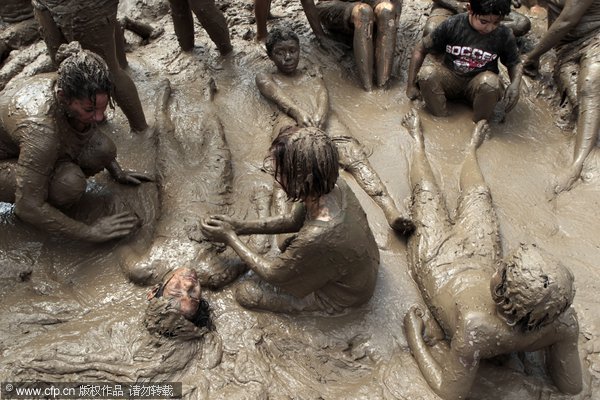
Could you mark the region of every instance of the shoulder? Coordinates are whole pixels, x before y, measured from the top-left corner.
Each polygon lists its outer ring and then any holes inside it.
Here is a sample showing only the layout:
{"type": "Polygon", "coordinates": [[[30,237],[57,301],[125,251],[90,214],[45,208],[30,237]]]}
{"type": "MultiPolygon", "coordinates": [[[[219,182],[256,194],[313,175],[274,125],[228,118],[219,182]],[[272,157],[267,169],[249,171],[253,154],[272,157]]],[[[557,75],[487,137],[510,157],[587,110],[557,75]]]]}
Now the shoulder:
{"type": "Polygon", "coordinates": [[[261,85],[267,83],[267,82],[271,82],[273,81],[272,74],[263,72],[259,72],[255,77],[255,81],[257,85],[261,85]]]}

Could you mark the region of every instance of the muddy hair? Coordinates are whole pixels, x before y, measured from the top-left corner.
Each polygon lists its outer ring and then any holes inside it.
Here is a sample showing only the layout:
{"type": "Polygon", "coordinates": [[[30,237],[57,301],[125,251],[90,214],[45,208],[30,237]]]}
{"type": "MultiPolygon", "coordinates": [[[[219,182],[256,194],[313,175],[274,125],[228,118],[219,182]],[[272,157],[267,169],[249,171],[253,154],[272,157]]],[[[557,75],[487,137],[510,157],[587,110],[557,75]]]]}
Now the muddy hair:
{"type": "Polygon", "coordinates": [[[301,128],[294,126],[283,130],[273,142],[270,148],[270,152],[274,165],[274,177],[284,190],[291,201],[300,201],[310,197],[319,197],[330,192],[334,187],[339,175],[339,161],[337,149],[329,136],[321,130],[313,127],[301,128]]]}
{"type": "Polygon", "coordinates": [[[106,93],[109,97],[109,101],[112,107],[111,97],[113,89],[112,81],[110,80],[108,67],[105,61],[98,55],[90,51],[83,50],[78,42],[72,42],[68,44],[62,44],[59,48],[56,55],[56,59],[59,64],[58,71],[57,87],[61,89],[67,99],[90,99],[95,105],[96,94],[101,93],[106,93]]]}
{"type": "Polygon", "coordinates": [[[573,274],[563,264],[541,252],[533,245],[526,245],[522,244],[512,255],[498,264],[498,272],[502,275],[501,283],[492,288],[492,297],[505,320],[510,326],[514,326],[524,331],[533,331],[551,323],[572,304],[575,293],[573,274]]]}
{"type": "Polygon", "coordinates": [[[469,0],[471,10],[474,15],[489,15],[506,16],[510,13],[511,5],[511,0],[469,0]]]}
{"type": "Polygon", "coordinates": [[[276,27],[269,32],[266,39],[266,45],[267,55],[270,57],[274,48],[276,44],[282,41],[293,40],[299,45],[299,37],[295,32],[288,28],[276,27]]]}
{"type": "Polygon", "coordinates": [[[162,297],[155,297],[150,299],[146,310],[143,323],[148,331],[152,334],[156,336],[185,340],[190,340],[199,338],[214,328],[210,316],[210,309],[208,304],[204,299],[200,300],[199,309],[195,316],[190,320],[187,319],[180,313],[178,303],[173,299],[162,297]]]}

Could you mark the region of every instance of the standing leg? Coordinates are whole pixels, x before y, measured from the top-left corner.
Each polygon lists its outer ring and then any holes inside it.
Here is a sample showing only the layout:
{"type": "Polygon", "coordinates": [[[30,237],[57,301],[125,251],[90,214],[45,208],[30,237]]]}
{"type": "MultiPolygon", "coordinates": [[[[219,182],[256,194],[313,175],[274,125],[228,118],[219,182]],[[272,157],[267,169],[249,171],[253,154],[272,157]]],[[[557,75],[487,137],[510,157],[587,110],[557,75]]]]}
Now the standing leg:
{"type": "Polygon", "coordinates": [[[34,15],[40,26],[42,35],[48,49],[52,61],[56,66],[56,58],[55,60],[56,53],[61,44],[68,42],[60,30],[58,26],[52,17],[50,11],[46,10],[41,10],[37,8],[34,8],[34,15]]]}
{"type": "Polygon", "coordinates": [[[126,69],[128,66],[128,62],[126,57],[125,44],[124,28],[121,23],[118,23],[115,29],[114,35],[115,39],[116,50],[116,54],[119,64],[122,69],[126,69]]]}
{"type": "Polygon", "coordinates": [[[599,109],[600,101],[600,92],[597,87],[600,81],[600,56],[598,50],[600,50],[600,42],[595,46],[590,47],[595,48],[597,52],[589,51],[590,56],[581,58],[579,75],[577,83],[578,101],[578,118],[576,131],[577,133],[575,144],[573,161],[565,173],[558,177],[558,184],[555,188],[555,194],[570,189],[575,182],[580,176],[583,165],[585,160],[594,146],[596,145],[600,131],[600,113],[599,109]]]}
{"type": "Polygon", "coordinates": [[[216,6],[214,0],[191,0],[190,5],[194,13],[208,34],[211,39],[216,45],[221,55],[226,55],[231,52],[233,48],[231,44],[227,22],[223,14],[216,6]]]}
{"type": "Polygon", "coordinates": [[[352,25],[354,26],[353,45],[354,56],[358,71],[359,77],[366,91],[372,91],[374,57],[373,50],[373,31],[374,17],[372,9],[368,4],[360,3],[354,6],[351,16],[352,25]]]}
{"type": "Polygon", "coordinates": [[[98,24],[94,35],[79,34],[75,39],[81,43],[82,47],[90,50],[100,55],[107,63],[114,85],[115,95],[115,99],[127,118],[130,126],[133,131],[140,132],[144,132],[148,127],[138,93],[136,86],[128,74],[121,67],[117,58],[115,38],[115,29],[121,29],[115,15],[111,17],[107,23],[98,24]]]}
{"type": "Polygon", "coordinates": [[[267,20],[270,10],[271,0],[255,0],[255,16],[257,27],[256,41],[266,41],[267,32],[267,20]]]}
{"type": "Polygon", "coordinates": [[[0,202],[13,203],[15,202],[15,196],[17,187],[16,180],[17,158],[11,159],[0,160],[0,202]]]}
{"type": "Polygon", "coordinates": [[[392,3],[388,1],[383,1],[376,6],[374,11],[377,30],[375,49],[375,58],[377,85],[380,87],[386,84],[391,75],[393,63],[393,59],[396,43],[397,28],[396,21],[396,15],[397,11],[392,3]]]}
{"type": "Polygon", "coordinates": [[[193,50],[194,44],[194,33],[193,18],[189,4],[187,0],[169,0],[172,18],[176,35],[180,46],[183,51],[189,51],[193,50]]]}

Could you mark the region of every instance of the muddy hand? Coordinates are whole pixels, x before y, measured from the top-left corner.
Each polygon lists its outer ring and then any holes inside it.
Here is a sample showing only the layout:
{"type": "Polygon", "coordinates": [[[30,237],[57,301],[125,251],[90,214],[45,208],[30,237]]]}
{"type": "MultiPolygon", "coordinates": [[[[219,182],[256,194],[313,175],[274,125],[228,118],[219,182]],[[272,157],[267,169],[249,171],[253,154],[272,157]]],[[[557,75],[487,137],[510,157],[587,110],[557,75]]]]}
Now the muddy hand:
{"type": "Polygon", "coordinates": [[[419,98],[420,92],[418,88],[415,84],[410,84],[412,85],[407,85],[406,93],[407,97],[411,100],[415,100],[419,98]]]}
{"type": "Polygon", "coordinates": [[[337,59],[340,59],[344,54],[348,47],[325,36],[318,37],[318,39],[320,46],[324,50],[329,54],[333,56],[337,59]]]}
{"type": "Polygon", "coordinates": [[[204,236],[211,241],[226,243],[230,240],[231,236],[235,234],[230,224],[224,221],[214,218],[210,217],[200,222],[200,229],[204,236]]]}
{"type": "Polygon", "coordinates": [[[102,242],[123,237],[129,234],[139,223],[139,219],[134,215],[128,212],[121,213],[102,218],[98,220],[91,226],[90,241],[97,242],[102,242]]]}
{"type": "Polygon", "coordinates": [[[520,96],[520,92],[519,87],[511,84],[505,91],[503,98],[503,101],[505,105],[505,112],[507,113],[511,111],[515,107],[518,102],[520,96]]]}
{"type": "Polygon", "coordinates": [[[143,181],[147,182],[151,182],[155,179],[149,175],[144,173],[133,171],[123,171],[123,174],[116,180],[120,183],[124,184],[139,185],[143,181]]]}
{"type": "Polygon", "coordinates": [[[539,67],[539,59],[537,58],[532,58],[527,55],[524,57],[523,64],[523,72],[527,75],[531,77],[535,77],[537,75],[539,67]]]}
{"type": "Polygon", "coordinates": [[[552,190],[549,190],[551,196],[553,197],[565,191],[570,190],[575,183],[580,177],[581,172],[578,168],[571,169],[559,175],[553,180],[552,185],[552,190]]]}
{"type": "Polygon", "coordinates": [[[412,305],[405,316],[404,321],[405,329],[409,330],[409,329],[418,334],[422,336],[424,329],[425,325],[423,319],[424,314],[422,308],[418,305],[412,305]]]}

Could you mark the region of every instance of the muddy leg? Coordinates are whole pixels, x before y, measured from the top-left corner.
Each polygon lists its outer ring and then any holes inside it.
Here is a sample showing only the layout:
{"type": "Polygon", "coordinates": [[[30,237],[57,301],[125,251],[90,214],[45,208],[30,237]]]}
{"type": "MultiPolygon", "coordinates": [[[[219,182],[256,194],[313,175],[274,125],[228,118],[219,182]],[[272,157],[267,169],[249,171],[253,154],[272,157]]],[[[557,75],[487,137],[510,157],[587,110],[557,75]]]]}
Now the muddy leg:
{"type": "Polygon", "coordinates": [[[194,46],[194,23],[193,18],[189,4],[187,0],[169,0],[169,1],[174,28],[179,44],[182,50],[187,52],[193,50],[194,46]]]}
{"type": "Polygon", "coordinates": [[[395,6],[390,2],[385,1],[377,5],[374,11],[375,15],[377,30],[375,49],[375,58],[377,85],[380,87],[386,84],[391,75],[393,63],[393,58],[395,49],[397,29],[396,20],[396,13],[395,6]]]}
{"type": "Polygon", "coordinates": [[[232,51],[232,47],[229,34],[227,23],[223,14],[216,6],[214,0],[191,0],[190,5],[194,13],[208,34],[211,39],[216,45],[221,55],[226,55],[232,51]]]}
{"type": "Polygon", "coordinates": [[[501,86],[498,74],[490,72],[482,72],[472,79],[468,86],[468,90],[471,94],[473,105],[473,121],[476,122],[483,120],[488,120],[492,117],[495,106],[501,96],[501,86]]]}
{"type": "Polygon", "coordinates": [[[353,46],[354,56],[358,71],[359,77],[366,91],[372,91],[374,54],[373,53],[373,31],[374,17],[372,8],[366,4],[360,3],[353,7],[351,18],[354,27],[353,46]]]}
{"type": "Polygon", "coordinates": [[[6,160],[0,160],[0,202],[13,203],[15,202],[15,195],[17,186],[16,179],[17,159],[8,159],[6,160]]]}
{"type": "Polygon", "coordinates": [[[85,37],[74,38],[80,41],[82,47],[90,50],[102,56],[108,66],[114,85],[115,95],[115,99],[127,118],[130,126],[132,130],[140,133],[146,131],[148,127],[137,89],[131,78],[121,66],[118,59],[115,38],[115,29],[121,29],[115,17],[112,17],[110,23],[98,27],[98,36],[94,35],[90,40],[85,37]]]}
{"type": "Polygon", "coordinates": [[[480,120],[477,124],[474,130],[472,138],[466,150],[465,158],[462,165],[459,184],[462,191],[465,192],[469,189],[486,185],[477,160],[476,151],[483,142],[489,133],[489,126],[487,120],[480,120]]]}
{"type": "Polygon", "coordinates": [[[144,22],[132,19],[126,16],[125,16],[120,20],[120,24],[124,30],[128,30],[134,33],[139,36],[145,41],[156,38],[161,35],[164,31],[164,29],[160,27],[156,27],[156,28],[149,24],[144,22]]]}
{"type": "Polygon", "coordinates": [[[414,154],[411,166],[410,175],[410,180],[413,191],[420,185],[427,186],[433,186],[437,188],[437,184],[425,151],[424,138],[420,118],[416,110],[413,109],[403,117],[402,124],[408,131],[415,142],[414,154]]]}
{"type": "Polygon", "coordinates": [[[444,77],[440,70],[441,66],[435,66],[423,66],[418,76],[418,83],[424,102],[431,113],[436,116],[448,116],[447,105],[447,101],[444,88],[442,84],[444,77]]]}
{"type": "Polygon", "coordinates": [[[67,43],[67,41],[52,17],[51,13],[47,10],[39,10],[34,7],[34,16],[40,26],[42,35],[48,49],[52,61],[56,66],[56,53],[61,44],[67,43]]]}
{"type": "Polygon", "coordinates": [[[571,188],[575,182],[579,179],[584,162],[590,152],[597,142],[600,130],[600,93],[597,88],[600,81],[600,55],[596,54],[581,59],[580,69],[577,84],[577,91],[579,95],[578,104],[578,118],[576,131],[577,133],[575,144],[573,161],[566,171],[558,177],[558,183],[554,189],[556,194],[571,188]]]}
{"type": "Polygon", "coordinates": [[[246,308],[264,310],[275,312],[290,313],[305,311],[316,311],[321,309],[314,301],[310,301],[314,298],[310,295],[303,299],[300,299],[290,294],[283,292],[277,288],[263,281],[246,280],[237,287],[235,293],[235,297],[239,304],[246,308]]]}
{"type": "Polygon", "coordinates": [[[255,16],[257,27],[256,41],[266,41],[267,32],[267,20],[270,10],[271,0],[255,0],[255,16]]]}

